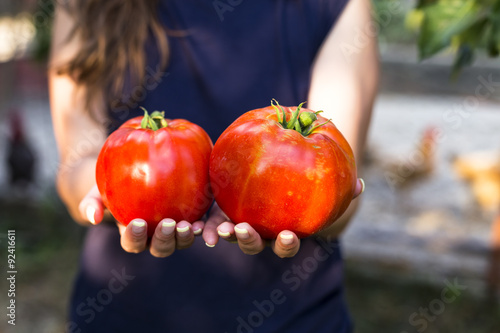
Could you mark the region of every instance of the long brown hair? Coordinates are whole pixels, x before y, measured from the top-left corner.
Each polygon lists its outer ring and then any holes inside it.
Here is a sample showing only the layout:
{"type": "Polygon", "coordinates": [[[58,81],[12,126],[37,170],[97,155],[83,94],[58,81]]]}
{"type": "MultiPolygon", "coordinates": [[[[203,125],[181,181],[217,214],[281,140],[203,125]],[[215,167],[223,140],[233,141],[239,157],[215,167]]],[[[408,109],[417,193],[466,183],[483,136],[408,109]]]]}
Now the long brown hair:
{"type": "Polygon", "coordinates": [[[157,13],[158,0],[69,0],[63,7],[74,19],[75,25],[69,36],[70,40],[77,35],[81,41],[79,50],[74,58],[56,68],[58,74],[69,74],[78,85],[85,88],[87,108],[93,103],[93,96],[101,96],[104,91],[104,102],[108,105],[121,96],[127,76],[134,83],[140,83],[144,78],[146,65],[145,44],[150,33],[154,36],[158,49],[161,69],[167,65],[169,50],[165,30],[159,20],[157,13]]]}

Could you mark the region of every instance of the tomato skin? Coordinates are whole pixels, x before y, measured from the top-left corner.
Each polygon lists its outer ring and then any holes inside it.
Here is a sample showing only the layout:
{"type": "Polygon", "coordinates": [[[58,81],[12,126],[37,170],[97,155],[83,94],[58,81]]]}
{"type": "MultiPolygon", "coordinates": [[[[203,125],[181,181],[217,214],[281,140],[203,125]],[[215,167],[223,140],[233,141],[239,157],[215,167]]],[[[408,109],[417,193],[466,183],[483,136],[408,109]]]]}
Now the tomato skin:
{"type": "Polygon", "coordinates": [[[185,220],[191,222],[201,219],[210,206],[213,200],[209,184],[208,168],[210,155],[213,145],[207,133],[199,126],[183,119],[167,120],[168,126],[155,131],[141,128],[142,117],[137,117],[127,121],[108,137],[98,157],[96,168],[96,181],[104,204],[119,222],[126,225],[134,218],[143,218],[148,224],[148,235],[152,236],[157,224],[164,218],[171,218],[177,221],[185,220]]]}
{"type": "MultiPolygon", "coordinates": [[[[246,112],[226,129],[216,142],[211,155],[210,166],[210,178],[216,202],[234,223],[247,222],[265,239],[274,239],[283,230],[291,230],[301,238],[309,236],[330,225],[344,213],[353,197],[357,179],[356,168],[352,150],[343,136],[331,122],[317,128],[306,137],[293,129],[285,129],[278,122],[276,111],[272,106],[246,112]]],[[[283,107],[288,121],[295,108],[283,107]]],[[[319,115],[313,126],[328,121],[319,115]]],[[[314,112],[303,108],[301,112],[314,112]]]]}

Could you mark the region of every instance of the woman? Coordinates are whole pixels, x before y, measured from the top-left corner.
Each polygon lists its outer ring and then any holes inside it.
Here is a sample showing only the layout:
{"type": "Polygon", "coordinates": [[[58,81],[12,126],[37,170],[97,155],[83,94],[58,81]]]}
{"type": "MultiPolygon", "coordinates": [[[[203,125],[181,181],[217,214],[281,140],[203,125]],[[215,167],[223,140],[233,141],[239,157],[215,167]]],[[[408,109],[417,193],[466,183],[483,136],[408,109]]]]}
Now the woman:
{"type": "MultiPolygon", "coordinates": [[[[309,109],[321,109],[343,133],[359,158],[366,137],[378,74],[375,38],[372,32],[369,0],[323,0],[209,1],[196,0],[123,1],[73,0],[66,8],[58,8],[55,21],[50,72],[51,103],[55,132],[60,152],[61,166],[57,179],[59,193],[75,220],[85,225],[96,224],[88,229],[72,300],[68,332],[350,332],[352,328],[343,298],[341,258],[337,238],[356,208],[356,199],[338,222],[315,237],[300,240],[291,231],[284,231],[268,246],[248,223],[232,224],[215,204],[206,220],[192,223],[164,218],[149,244],[146,236],[147,226],[139,216],[126,227],[115,223],[106,213],[95,185],[95,163],[105,137],[128,118],[143,114],[138,107],[165,110],[167,118],[185,118],[203,127],[215,141],[222,131],[243,112],[268,105],[273,97],[283,105],[296,105],[307,99],[309,109]]],[[[362,192],[362,183],[358,182],[356,193],[362,192]]]]}

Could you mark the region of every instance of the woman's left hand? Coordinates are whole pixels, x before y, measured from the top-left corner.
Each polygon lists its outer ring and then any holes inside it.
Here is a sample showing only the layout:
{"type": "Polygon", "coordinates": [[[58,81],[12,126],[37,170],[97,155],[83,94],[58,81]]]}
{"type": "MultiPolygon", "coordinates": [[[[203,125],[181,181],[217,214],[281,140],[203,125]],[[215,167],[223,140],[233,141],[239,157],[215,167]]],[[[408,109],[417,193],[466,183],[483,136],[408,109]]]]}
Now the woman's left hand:
{"type": "Polygon", "coordinates": [[[208,246],[212,247],[217,244],[219,237],[231,242],[237,242],[242,252],[249,255],[253,255],[261,252],[267,246],[271,246],[275,254],[282,258],[289,257],[293,257],[298,251],[300,247],[300,241],[296,234],[290,231],[285,230],[280,232],[277,238],[271,241],[262,239],[255,229],[245,222],[236,224],[232,223],[216,203],[212,208],[208,219],[205,224],[203,232],[203,238],[208,246]]]}
{"type": "MultiPolygon", "coordinates": [[[[208,246],[212,247],[217,244],[219,237],[230,242],[237,242],[242,252],[249,255],[259,254],[266,246],[270,246],[276,255],[282,258],[291,257],[295,256],[299,250],[300,246],[300,240],[294,232],[288,230],[284,230],[279,233],[276,239],[270,240],[264,240],[250,224],[243,222],[235,225],[220,208],[216,202],[211,210],[208,218],[205,224],[203,232],[203,238],[208,246]]],[[[353,199],[359,196],[365,190],[365,185],[363,179],[358,179],[353,199]]]]}

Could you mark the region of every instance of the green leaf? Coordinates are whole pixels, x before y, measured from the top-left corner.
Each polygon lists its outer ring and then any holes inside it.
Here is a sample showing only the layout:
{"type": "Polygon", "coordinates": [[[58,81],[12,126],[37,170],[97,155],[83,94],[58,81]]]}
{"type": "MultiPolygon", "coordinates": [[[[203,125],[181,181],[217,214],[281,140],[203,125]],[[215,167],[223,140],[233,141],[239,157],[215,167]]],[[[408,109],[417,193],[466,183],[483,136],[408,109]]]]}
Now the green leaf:
{"type": "Polygon", "coordinates": [[[445,48],[450,46],[456,53],[452,69],[452,78],[456,78],[464,66],[472,65],[477,50],[485,50],[490,57],[500,57],[500,0],[419,0],[414,10],[407,15],[407,26],[420,31],[418,45],[421,60],[431,57],[445,48]],[[422,21],[419,27],[419,15],[422,15],[422,21]]]}
{"type": "Polygon", "coordinates": [[[153,119],[153,118],[150,117],[148,120],[148,121],[149,129],[150,127],[153,131],[157,131],[159,129],[156,123],[153,119]]]}
{"type": "Polygon", "coordinates": [[[422,5],[424,16],[418,42],[421,60],[431,57],[450,45],[451,41],[454,36],[462,33],[473,25],[484,16],[480,6],[473,0],[439,0],[431,4],[422,5]]]}
{"type": "Polygon", "coordinates": [[[280,123],[282,123],[282,119],[277,105],[279,105],[279,103],[274,99],[272,99],[271,102],[271,106],[275,109],[279,124],[280,123]]]}
{"type": "Polygon", "coordinates": [[[321,124],[315,126],[311,128],[310,125],[307,130],[308,131],[304,131],[306,132],[302,134],[305,136],[307,136],[311,134],[315,129],[320,127],[326,124],[332,120],[330,119],[327,120],[327,121],[321,124]]]}
{"type": "MultiPolygon", "coordinates": [[[[290,120],[288,123],[286,128],[291,129],[296,128],[296,124],[298,121],[298,117],[300,109],[300,107],[299,107],[294,111],[293,112],[290,120]]],[[[300,133],[300,130],[299,131],[300,133]]]]}
{"type": "Polygon", "coordinates": [[[422,8],[426,6],[431,5],[436,3],[436,0],[418,0],[416,7],[417,8],[422,8]]]}
{"type": "Polygon", "coordinates": [[[141,121],[141,128],[146,129],[148,126],[148,121],[149,117],[148,113],[146,109],[142,107],[140,107],[144,112],[144,116],[141,121]]]}
{"type": "Polygon", "coordinates": [[[474,50],[469,45],[465,44],[461,45],[457,53],[452,69],[451,77],[452,79],[456,79],[460,73],[463,67],[471,65],[474,59],[474,50]]]}
{"type": "MultiPolygon", "coordinates": [[[[488,30],[486,34],[486,46],[489,57],[498,57],[500,53],[500,13],[497,11],[493,11],[490,15],[488,30]]],[[[500,1],[498,1],[499,6],[500,5],[500,1]]]]}
{"type": "Polygon", "coordinates": [[[288,128],[288,124],[286,120],[286,114],[284,109],[279,103],[276,99],[272,99],[271,102],[271,104],[276,111],[278,119],[283,128],[288,128]],[[282,112],[282,118],[280,117],[278,108],[280,108],[282,112]],[[275,103],[277,104],[274,104],[275,103]]]}

